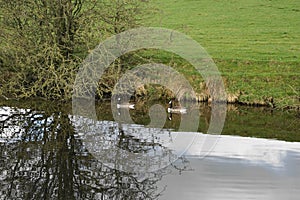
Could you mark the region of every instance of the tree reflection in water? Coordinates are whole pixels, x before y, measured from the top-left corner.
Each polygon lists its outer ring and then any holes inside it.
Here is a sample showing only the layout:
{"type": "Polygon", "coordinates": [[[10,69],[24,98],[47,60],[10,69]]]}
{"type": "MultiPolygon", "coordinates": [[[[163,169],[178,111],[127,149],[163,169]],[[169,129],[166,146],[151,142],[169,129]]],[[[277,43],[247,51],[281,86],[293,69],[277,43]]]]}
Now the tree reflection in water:
{"type": "MultiPolygon", "coordinates": [[[[123,172],[108,167],[95,159],[85,148],[82,141],[76,133],[68,112],[63,111],[59,108],[52,110],[48,109],[40,112],[27,109],[16,109],[9,107],[0,107],[0,183],[0,199],[157,199],[163,190],[163,188],[159,188],[156,184],[163,176],[168,173],[168,169],[159,170],[150,174],[144,179],[139,179],[137,175],[133,173],[123,172]]],[[[134,143],[136,149],[146,149],[156,144],[140,142],[135,138],[134,143]]],[[[130,148],[129,143],[128,136],[124,136],[124,133],[120,132],[119,137],[119,141],[125,140],[126,148],[130,148]]],[[[185,169],[186,163],[182,166],[178,167],[179,171],[185,169]]]]}

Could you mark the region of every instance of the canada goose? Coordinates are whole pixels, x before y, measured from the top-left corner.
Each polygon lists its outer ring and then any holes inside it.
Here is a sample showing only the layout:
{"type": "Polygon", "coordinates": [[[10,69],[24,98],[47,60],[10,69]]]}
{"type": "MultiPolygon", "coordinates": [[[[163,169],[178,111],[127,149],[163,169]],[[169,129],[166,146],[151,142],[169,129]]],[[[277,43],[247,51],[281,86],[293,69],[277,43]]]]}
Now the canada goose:
{"type": "Polygon", "coordinates": [[[168,114],[169,113],[179,113],[183,114],[187,113],[187,109],[182,107],[173,107],[173,103],[171,99],[169,102],[168,114]]]}
{"type": "Polygon", "coordinates": [[[171,121],[172,121],[172,113],[169,113],[168,120],[171,121]]]}
{"type": "Polygon", "coordinates": [[[135,104],[134,106],[134,104],[124,103],[120,103],[121,99],[122,98],[118,98],[117,109],[124,108],[134,109],[135,104]]]}

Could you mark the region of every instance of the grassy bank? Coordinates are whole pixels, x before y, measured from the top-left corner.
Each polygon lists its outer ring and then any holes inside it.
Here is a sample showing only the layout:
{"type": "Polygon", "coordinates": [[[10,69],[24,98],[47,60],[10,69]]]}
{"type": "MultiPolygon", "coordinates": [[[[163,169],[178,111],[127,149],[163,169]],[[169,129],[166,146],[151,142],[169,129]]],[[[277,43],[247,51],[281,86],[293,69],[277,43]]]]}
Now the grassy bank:
{"type": "MultiPolygon", "coordinates": [[[[264,105],[280,108],[300,108],[300,2],[295,0],[287,0],[284,4],[279,0],[192,0],[110,1],[98,1],[90,10],[78,5],[83,15],[78,15],[66,9],[64,14],[58,11],[59,3],[43,4],[45,12],[40,9],[36,1],[26,4],[15,2],[18,7],[5,3],[12,7],[0,6],[0,23],[2,32],[0,36],[0,98],[40,98],[60,100],[71,100],[74,80],[80,64],[98,43],[106,39],[109,35],[113,35],[140,25],[163,27],[177,30],[190,36],[206,49],[217,65],[222,75],[229,97],[230,102],[247,104],[264,105]],[[73,30],[68,32],[67,23],[69,19],[73,19],[73,30]],[[23,20],[24,27],[14,24],[19,18],[23,20]],[[27,9],[31,11],[19,16],[19,9],[27,9]],[[51,26],[58,23],[61,26],[51,26]],[[57,17],[58,13],[63,17],[57,17]],[[49,10],[58,12],[48,12],[49,10]]],[[[144,63],[155,62],[171,65],[189,81],[198,94],[198,100],[209,100],[207,88],[199,74],[189,63],[170,53],[152,50],[142,50],[137,52],[122,56],[107,70],[98,84],[97,99],[109,97],[119,79],[126,70],[144,63]]],[[[151,86],[147,86],[139,91],[140,97],[161,98],[170,98],[171,94],[164,88],[157,89],[151,86]]],[[[81,93],[89,93],[90,88],[87,84],[81,93]]]]}
{"type": "MultiPolygon", "coordinates": [[[[223,77],[228,92],[237,97],[239,102],[249,104],[253,103],[257,104],[274,105],[280,108],[295,108],[300,106],[300,3],[299,1],[289,0],[284,2],[277,0],[242,0],[238,1],[234,0],[225,1],[197,0],[183,0],[179,1],[171,0],[152,0],[153,6],[158,8],[158,12],[150,17],[145,23],[145,25],[164,27],[177,30],[190,36],[202,45],[214,59],[223,77]]],[[[195,77],[196,73],[192,69],[186,65],[177,66],[177,70],[184,74],[187,78],[191,80],[193,85],[200,89],[199,82],[201,82],[201,78],[195,77]]]]}

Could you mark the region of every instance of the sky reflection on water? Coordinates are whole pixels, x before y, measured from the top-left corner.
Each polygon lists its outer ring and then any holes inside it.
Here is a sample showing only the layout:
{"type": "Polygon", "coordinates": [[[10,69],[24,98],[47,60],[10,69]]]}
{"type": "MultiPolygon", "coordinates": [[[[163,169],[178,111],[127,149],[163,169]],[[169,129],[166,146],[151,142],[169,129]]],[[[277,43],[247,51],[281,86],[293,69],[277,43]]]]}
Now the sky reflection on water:
{"type": "MultiPolygon", "coordinates": [[[[200,133],[174,132],[166,129],[154,132],[155,128],[147,128],[143,125],[121,125],[109,120],[101,120],[97,122],[105,133],[103,141],[115,145],[128,151],[142,152],[146,155],[164,151],[168,152],[168,158],[176,156],[177,161],[167,167],[151,172],[146,175],[139,173],[130,173],[118,170],[99,161],[85,145],[82,135],[78,131],[70,113],[60,110],[46,110],[39,111],[26,108],[14,108],[6,106],[0,108],[1,135],[0,140],[0,199],[94,199],[185,199],[189,200],[200,199],[299,199],[300,187],[299,183],[300,169],[300,143],[259,138],[222,135],[217,137],[217,143],[211,148],[202,148],[204,143],[210,140],[210,136],[200,133]],[[176,145],[170,145],[170,141],[174,141],[177,136],[176,145]],[[192,142],[187,148],[187,140],[192,142]],[[127,141],[119,144],[115,141],[127,141]]],[[[110,161],[116,160],[113,153],[109,155],[110,161]]],[[[135,163],[127,159],[128,164],[135,165],[135,163]]]]}

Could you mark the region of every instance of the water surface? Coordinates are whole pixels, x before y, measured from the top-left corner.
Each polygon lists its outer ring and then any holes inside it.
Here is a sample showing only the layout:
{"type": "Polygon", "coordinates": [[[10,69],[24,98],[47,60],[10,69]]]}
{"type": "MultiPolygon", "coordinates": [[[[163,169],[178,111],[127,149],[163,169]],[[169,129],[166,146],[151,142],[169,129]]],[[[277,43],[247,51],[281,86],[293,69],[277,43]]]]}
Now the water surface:
{"type": "MultiPolygon", "coordinates": [[[[198,132],[189,133],[185,132],[176,132],[180,124],[180,116],[174,114],[170,120],[166,119],[164,130],[146,126],[151,122],[148,113],[151,104],[138,104],[136,110],[131,110],[130,113],[135,124],[122,124],[114,121],[109,102],[97,103],[97,127],[105,135],[101,138],[101,142],[94,149],[88,148],[85,136],[76,124],[79,120],[73,117],[70,104],[62,104],[40,101],[32,102],[24,102],[0,102],[0,199],[284,199],[298,199],[299,191],[300,132],[299,118],[292,112],[280,112],[265,108],[236,107],[232,106],[228,107],[227,117],[222,136],[218,137],[217,142],[213,149],[209,149],[209,153],[203,158],[204,151],[201,145],[205,140],[211,114],[209,105],[203,104],[199,105],[201,113],[198,132]],[[113,145],[125,152],[131,152],[147,156],[151,154],[165,152],[163,159],[174,159],[171,165],[167,165],[159,170],[154,170],[146,174],[124,172],[116,167],[122,155],[117,155],[111,149],[113,145]],[[180,144],[187,138],[194,138],[193,142],[188,149],[182,149],[180,144]],[[167,146],[168,142],[174,139],[177,134],[178,145],[174,147],[167,146]]],[[[123,165],[135,167],[140,164],[122,158],[123,165]]],[[[167,102],[154,102],[165,106],[167,102]]],[[[153,169],[157,167],[157,163],[152,163],[153,169]]]]}

